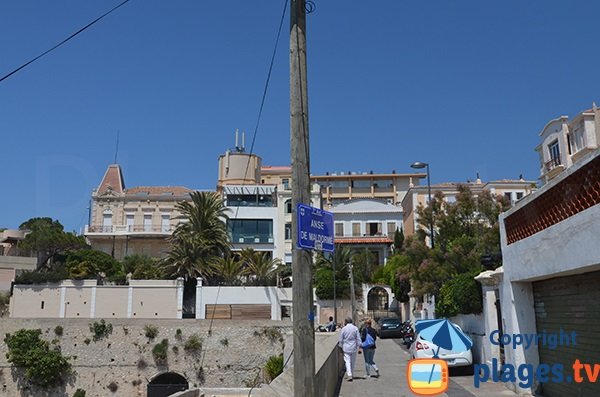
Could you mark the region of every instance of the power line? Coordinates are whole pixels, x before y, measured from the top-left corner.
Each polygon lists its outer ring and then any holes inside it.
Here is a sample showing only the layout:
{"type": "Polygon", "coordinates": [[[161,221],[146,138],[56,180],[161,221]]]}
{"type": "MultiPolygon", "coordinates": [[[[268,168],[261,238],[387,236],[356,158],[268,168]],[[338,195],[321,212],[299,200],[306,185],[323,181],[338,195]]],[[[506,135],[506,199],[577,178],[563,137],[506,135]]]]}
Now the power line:
{"type": "Polygon", "coordinates": [[[64,44],[96,23],[105,17],[125,4],[131,0],[124,0],[124,1],[94,20],[83,27],[60,42],[41,54],[32,59],[6,75],[0,78],[0,83],[6,79],[29,65],[52,51],[64,44]]]}

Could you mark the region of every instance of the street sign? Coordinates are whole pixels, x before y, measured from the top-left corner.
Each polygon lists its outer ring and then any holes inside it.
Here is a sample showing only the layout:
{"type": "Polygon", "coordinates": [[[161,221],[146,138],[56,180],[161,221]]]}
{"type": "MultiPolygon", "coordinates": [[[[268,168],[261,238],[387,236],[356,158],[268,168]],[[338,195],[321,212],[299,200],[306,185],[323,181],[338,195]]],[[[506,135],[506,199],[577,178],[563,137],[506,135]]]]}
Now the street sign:
{"type": "Polygon", "coordinates": [[[330,252],[334,252],[334,228],[333,213],[299,203],[296,208],[298,233],[297,248],[316,250],[330,252]]]}

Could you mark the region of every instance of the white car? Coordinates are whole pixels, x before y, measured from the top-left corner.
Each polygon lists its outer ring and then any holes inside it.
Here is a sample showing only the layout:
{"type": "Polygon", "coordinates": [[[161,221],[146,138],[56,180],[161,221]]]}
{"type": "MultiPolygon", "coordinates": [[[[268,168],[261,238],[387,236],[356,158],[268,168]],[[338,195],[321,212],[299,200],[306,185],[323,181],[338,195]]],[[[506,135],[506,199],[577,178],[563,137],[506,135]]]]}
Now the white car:
{"type": "MultiPolygon", "coordinates": [[[[456,367],[463,367],[468,374],[473,374],[473,359],[471,349],[465,352],[455,353],[439,347],[438,358],[446,361],[449,368],[456,367]]],[[[420,334],[417,334],[414,341],[410,347],[409,351],[413,359],[420,359],[424,358],[431,359],[438,350],[438,346],[422,338],[420,334]]],[[[456,326],[460,329],[459,325],[453,324],[456,326]]]]}

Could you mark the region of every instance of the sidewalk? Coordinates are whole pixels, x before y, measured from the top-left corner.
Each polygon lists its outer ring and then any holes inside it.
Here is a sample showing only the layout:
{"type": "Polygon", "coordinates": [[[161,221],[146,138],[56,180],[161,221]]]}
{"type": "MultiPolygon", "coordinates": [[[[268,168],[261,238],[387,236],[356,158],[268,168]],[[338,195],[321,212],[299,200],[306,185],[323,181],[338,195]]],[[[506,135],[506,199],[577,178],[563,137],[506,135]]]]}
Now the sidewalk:
{"type": "MultiPolygon", "coordinates": [[[[411,392],[407,384],[406,375],[406,368],[410,357],[408,353],[392,339],[378,339],[375,360],[380,370],[380,378],[366,378],[363,355],[358,355],[355,372],[355,378],[353,382],[343,380],[339,397],[390,396],[408,397],[417,396],[411,392]]],[[[448,391],[440,396],[445,397],[501,397],[518,396],[502,384],[492,383],[484,383],[478,388],[473,387],[473,376],[451,376],[448,391]]]]}

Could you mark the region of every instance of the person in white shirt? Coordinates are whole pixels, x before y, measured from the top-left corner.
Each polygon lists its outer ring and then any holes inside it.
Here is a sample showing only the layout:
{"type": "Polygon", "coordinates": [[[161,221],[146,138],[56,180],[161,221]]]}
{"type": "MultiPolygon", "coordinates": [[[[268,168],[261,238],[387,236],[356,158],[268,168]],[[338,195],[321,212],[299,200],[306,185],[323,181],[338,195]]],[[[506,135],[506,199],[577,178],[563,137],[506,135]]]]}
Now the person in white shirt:
{"type": "Polygon", "coordinates": [[[352,318],[345,318],[345,325],[341,330],[339,340],[339,345],[343,351],[344,359],[346,370],[347,380],[352,382],[357,354],[361,345],[361,338],[359,330],[353,323],[352,318]]]}

